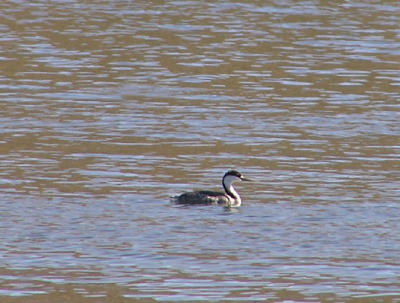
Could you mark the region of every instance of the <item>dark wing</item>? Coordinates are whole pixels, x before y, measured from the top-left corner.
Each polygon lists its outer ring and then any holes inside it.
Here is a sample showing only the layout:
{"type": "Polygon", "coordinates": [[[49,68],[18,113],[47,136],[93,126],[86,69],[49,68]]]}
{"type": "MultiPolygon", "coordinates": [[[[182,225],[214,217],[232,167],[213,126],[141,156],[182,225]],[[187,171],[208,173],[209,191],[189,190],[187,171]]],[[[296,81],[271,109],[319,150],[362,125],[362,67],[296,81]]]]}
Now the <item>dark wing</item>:
{"type": "Polygon", "coordinates": [[[195,192],[187,192],[182,194],[182,195],[175,197],[175,201],[180,204],[209,204],[218,203],[220,198],[226,196],[222,193],[220,192],[210,191],[197,191],[195,192]]]}
{"type": "Polygon", "coordinates": [[[225,196],[225,194],[221,192],[212,191],[208,191],[204,190],[202,191],[198,191],[193,193],[197,193],[201,195],[215,197],[221,196],[225,196]]]}

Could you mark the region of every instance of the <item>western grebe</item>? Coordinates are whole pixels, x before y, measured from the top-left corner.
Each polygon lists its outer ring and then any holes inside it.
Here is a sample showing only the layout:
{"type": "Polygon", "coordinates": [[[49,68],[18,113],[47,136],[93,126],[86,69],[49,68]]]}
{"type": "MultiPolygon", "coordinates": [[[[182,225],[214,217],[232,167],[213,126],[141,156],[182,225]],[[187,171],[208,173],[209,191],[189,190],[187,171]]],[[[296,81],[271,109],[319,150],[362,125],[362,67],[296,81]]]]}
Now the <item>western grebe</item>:
{"type": "Polygon", "coordinates": [[[239,195],[232,185],[234,182],[239,180],[246,181],[251,181],[250,179],[244,178],[242,174],[235,170],[231,170],[226,172],[222,179],[222,183],[225,193],[220,192],[208,191],[201,191],[187,192],[182,194],[178,196],[173,197],[174,201],[179,204],[221,204],[232,207],[239,207],[241,204],[241,199],[239,195]]]}

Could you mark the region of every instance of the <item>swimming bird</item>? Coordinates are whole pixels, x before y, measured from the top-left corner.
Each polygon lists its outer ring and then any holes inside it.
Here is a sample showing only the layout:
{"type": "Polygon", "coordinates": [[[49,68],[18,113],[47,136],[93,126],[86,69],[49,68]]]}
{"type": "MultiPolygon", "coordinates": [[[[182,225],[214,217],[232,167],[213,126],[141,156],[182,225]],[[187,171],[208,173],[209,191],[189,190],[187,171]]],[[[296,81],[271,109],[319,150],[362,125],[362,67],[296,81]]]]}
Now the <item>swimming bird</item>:
{"type": "Polygon", "coordinates": [[[242,201],[239,195],[233,186],[234,182],[239,180],[244,181],[252,181],[249,179],[244,177],[242,174],[235,170],[230,170],[225,173],[222,179],[222,183],[225,193],[220,192],[208,191],[201,191],[187,192],[182,194],[178,196],[173,197],[174,201],[178,204],[220,204],[231,207],[239,207],[242,201]]]}

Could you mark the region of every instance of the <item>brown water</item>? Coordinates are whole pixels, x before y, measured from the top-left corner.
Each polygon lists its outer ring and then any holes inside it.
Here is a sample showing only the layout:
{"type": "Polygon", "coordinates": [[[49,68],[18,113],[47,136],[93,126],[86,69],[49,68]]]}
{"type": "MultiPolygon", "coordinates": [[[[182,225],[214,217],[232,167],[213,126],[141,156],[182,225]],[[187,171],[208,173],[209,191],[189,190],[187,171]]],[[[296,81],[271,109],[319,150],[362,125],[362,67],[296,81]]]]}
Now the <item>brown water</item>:
{"type": "Polygon", "coordinates": [[[272,1],[265,3],[257,1],[234,2],[158,1],[1,1],[0,8],[0,56],[2,74],[0,78],[0,302],[89,302],[172,301],[177,300],[297,302],[311,301],[400,302],[400,158],[400,5],[395,1],[272,1]],[[232,212],[219,207],[178,207],[170,203],[169,196],[194,188],[219,188],[221,175],[229,168],[236,168],[256,182],[237,185],[245,204],[232,212]]]}

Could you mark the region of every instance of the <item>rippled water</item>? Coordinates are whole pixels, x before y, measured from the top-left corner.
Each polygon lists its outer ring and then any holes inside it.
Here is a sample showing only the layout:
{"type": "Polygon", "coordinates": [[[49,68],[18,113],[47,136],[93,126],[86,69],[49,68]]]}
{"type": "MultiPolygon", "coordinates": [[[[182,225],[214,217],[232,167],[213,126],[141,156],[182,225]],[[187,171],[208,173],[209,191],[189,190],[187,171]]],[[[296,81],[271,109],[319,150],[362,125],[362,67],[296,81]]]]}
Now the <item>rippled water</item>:
{"type": "Polygon", "coordinates": [[[0,84],[0,297],[2,302],[72,301],[76,302],[163,301],[179,300],[297,302],[311,301],[400,302],[400,205],[399,142],[400,124],[400,49],[399,6],[396,2],[374,1],[322,3],[310,1],[241,2],[211,2],[175,1],[169,2],[91,1],[5,1],[0,4],[0,43],[2,72],[0,84]],[[230,211],[219,207],[181,207],[170,203],[169,196],[195,188],[219,188],[221,175],[229,168],[235,168],[256,181],[236,185],[245,203],[240,209],[230,211]]]}

